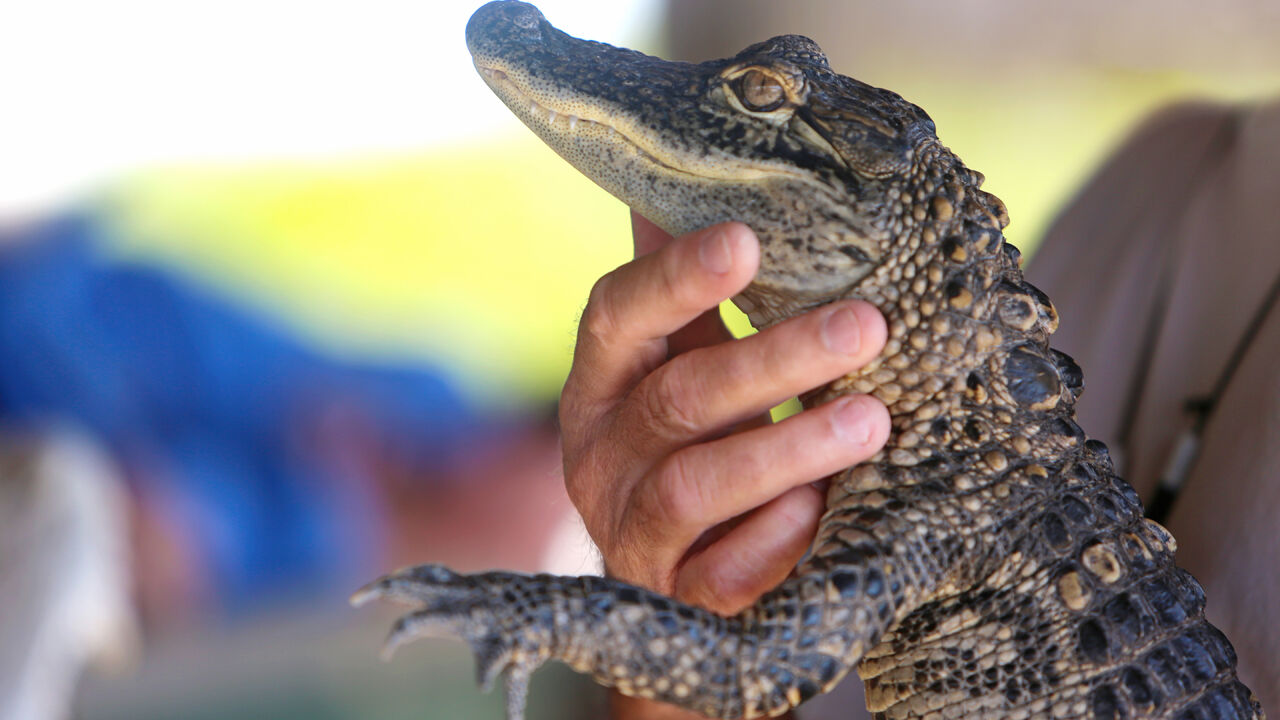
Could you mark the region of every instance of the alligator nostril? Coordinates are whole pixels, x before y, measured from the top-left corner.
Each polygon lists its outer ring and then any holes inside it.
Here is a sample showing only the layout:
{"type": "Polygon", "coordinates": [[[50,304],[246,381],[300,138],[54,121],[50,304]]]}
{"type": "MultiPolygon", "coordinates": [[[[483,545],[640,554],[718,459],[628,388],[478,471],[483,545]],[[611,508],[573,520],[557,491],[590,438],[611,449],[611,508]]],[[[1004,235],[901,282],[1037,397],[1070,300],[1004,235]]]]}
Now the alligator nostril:
{"type": "Polygon", "coordinates": [[[525,30],[534,30],[538,29],[541,15],[536,9],[529,6],[519,8],[521,11],[512,18],[512,22],[518,27],[525,30]]]}
{"type": "Polygon", "coordinates": [[[541,42],[543,35],[542,25],[546,22],[541,12],[533,5],[513,0],[493,0],[475,11],[467,24],[466,31],[467,44],[473,53],[492,49],[493,38],[505,38],[509,41],[528,42],[541,42]]]}

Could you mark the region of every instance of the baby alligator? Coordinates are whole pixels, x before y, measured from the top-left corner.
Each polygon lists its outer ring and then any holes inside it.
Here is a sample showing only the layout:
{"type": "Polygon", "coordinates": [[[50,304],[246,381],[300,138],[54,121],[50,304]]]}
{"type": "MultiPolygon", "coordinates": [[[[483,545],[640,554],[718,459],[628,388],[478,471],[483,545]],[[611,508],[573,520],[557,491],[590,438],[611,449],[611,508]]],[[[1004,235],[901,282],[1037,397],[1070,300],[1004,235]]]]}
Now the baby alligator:
{"type": "Polygon", "coordinates": [[[421,608],[399,621],[388,644],[421,636],[458,635],[474,647],[484,684],[505,673],[510,720],[522,717],[528,675],[545,660],[559,660],[628,695],[663,700],[719,719],[777,715],[832,687],[855,666],[865,682],[868,705],[877,718],[1162,718],[1226,720],[1264,717],[1256,700],[1236,677],[1233,647],[1205,618],[1202,586],[1173,563],[1174,540],[1163,527],[1145,518],[1134,490],[1117,476],[1103,443],[1088,439],[1072,418],[1083,380],[1076,363],[1047,344],[1059,320],[1049,299],[1021,277],[1018,251],[1004,241],[1005,208],[937,138],[931,118],[899,95],[838,75],[813,40],[793,35],[764,40],[727,59],[697,64],[671,62],[563,34],[529,4],[505,1],[484,5],[467,24],[467,42],[484,82],[541,138],[594,181],[673,235],[736,219],[754,228],[763,249],[758,276],[735,301],[759,328],[836,299],[859,297],[879,306],[888,320],[889,344],[878,361],[805,397],[810,407],[847,393],[871,393],[890,408],[894,432],[881,454],[832,477],[825,515],[810,553],[792,578],[734,617],[724,617],[606,578],[488,573],[462,576],[440,566],[422,566],[383,577],[356,595],[412,602],[421,608]]]}

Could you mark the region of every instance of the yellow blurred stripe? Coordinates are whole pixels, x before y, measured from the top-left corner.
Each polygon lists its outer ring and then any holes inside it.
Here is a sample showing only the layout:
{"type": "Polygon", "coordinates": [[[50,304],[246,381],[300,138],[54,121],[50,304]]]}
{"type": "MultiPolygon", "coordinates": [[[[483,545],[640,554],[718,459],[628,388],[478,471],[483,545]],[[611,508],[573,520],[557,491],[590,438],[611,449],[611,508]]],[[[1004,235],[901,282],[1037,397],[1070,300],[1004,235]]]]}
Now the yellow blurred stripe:
{"type": "Polygon", "coordinates": [[[524,135],[480,145],[461,146],[416,157],[318,166],[283,163],[270,166],[168,168],[136,176],[108,199],[118,255],[168,264],[290,320],[307,335],[336,351],[386,357],[423,357],[452,366],[477,398],[501,404],[554,398],[569,364],[578,315],[594,279],[631,256],[626,208],[590,183],[531,136],[524,135]]]}

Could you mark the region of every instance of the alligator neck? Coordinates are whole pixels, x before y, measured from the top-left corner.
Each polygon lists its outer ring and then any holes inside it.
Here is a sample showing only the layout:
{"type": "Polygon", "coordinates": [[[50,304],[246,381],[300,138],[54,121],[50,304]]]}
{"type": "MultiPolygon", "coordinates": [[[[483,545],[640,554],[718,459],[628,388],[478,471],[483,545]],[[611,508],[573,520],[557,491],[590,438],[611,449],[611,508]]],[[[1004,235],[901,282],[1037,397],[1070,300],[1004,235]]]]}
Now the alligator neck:
{"type": "Polygon", "coordinates": [[[1083,435],[1072,420],[1072,408],[1082,385],[1079,369],[1068,357],[1049,348],[1048,339],[1058,320],[1049,298],[1022,278],[1019,251],[1004,241],[1002,230],[1007,221],[1002,202],[979,188],[981,176],[956,163],[949,171],[913,184],[925,190],[893,198],[898,209],[890,222],[897,230],[887,242],[885,260],[849,294],[875,303],[885,314],[890,335],[884,352],[875,362],[816,391],[803,400],[812,407],[847,393],[869,393],[884,401],[891,413],[894,432],[876,463],[903,469],[941,461],[986,464],[990,475],[1001,474],[1007,463],[1000,458],[1020,457],[1042,463],[1054,462],[1053,454],[1083,442],[1083,435]],[[1043,433],[1051,433],[1062,442],[1032,441],[1043,433]]]}

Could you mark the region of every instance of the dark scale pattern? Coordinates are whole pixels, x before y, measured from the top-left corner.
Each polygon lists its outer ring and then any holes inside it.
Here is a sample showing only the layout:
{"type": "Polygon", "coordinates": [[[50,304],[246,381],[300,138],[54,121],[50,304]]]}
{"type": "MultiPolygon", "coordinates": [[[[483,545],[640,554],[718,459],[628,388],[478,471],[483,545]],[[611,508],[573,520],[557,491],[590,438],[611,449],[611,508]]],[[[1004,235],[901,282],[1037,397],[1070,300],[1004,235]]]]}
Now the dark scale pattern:
{"type": "Polygon", "coordinates": [[[510,720],[522,717],[527,677],[541,662],[559,660],[626,694],[668,701],[716,718],[774,716],[831,687],[856,666],[866,682],[868,705],[877,719],[1161,718],[1231,720],[1262,717],[1261,708],[1236,678],[1231,644],[1204,620],[1204,590],[1173,563],[1174,541],[1160,525],[1143,519],[1137,495],[1116,473],[1104,445],[1088,438],[1074,420],[1073,406],[1085,385],[1077,363],[1047,344],[1059,321],[1050,299],[1021,277],[1019,251],[1003,239],[1006,209],[937,138],[932,120],[900,96],[834,73],[811,39],[785,35],[751,46],[735,57],[693,66],[568,37],[523,2],[496,2],[479,9],[467,27],[468,44],[485,81],[535,132],[584,173],[672,234],[731,219],[747,222],[762,241],[761,271],[737,300],[758,328],[841,297],[861,297],[879,305],[889,323],[888,347],[874,363],[803,398],[810,407],[850,392],[873,393],[889,407],[894,430],[886,448],[871,461],[833,476],[825,516],[809,558],[796,575],[736,617],[724,618],[612,580],[490,573],[467,576],[429,565],[386,576],[358,595],[402,600],[419,608],[396,624],[390,644],[425,635],[459,635],[475,648],[482,682],[505,676],[510,720]],[[765,109],[741,98],[747,72],[764,73],[785,95],[765,109]]]}

